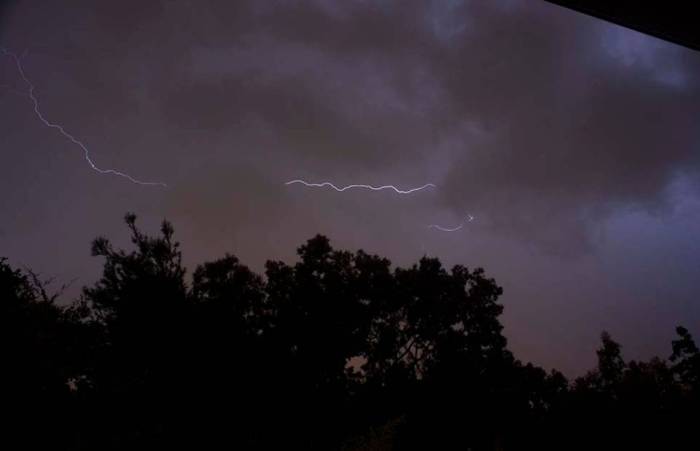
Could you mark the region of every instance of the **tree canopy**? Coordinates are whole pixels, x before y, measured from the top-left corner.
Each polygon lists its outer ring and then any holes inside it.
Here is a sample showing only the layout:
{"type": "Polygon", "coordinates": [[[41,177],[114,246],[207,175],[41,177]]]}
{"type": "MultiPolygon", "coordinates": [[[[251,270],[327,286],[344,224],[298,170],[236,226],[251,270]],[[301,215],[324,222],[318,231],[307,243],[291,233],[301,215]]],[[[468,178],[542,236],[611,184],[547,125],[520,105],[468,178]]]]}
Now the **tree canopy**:
{"type": "Polygon", "coordinates": [[[700,352],[687,329],[679,327],[668,360],[655,358],[647,362],[624,361],[620,344],[603,332],[597,367],[571,383],[560,373],[518,361],[508,349],[500,321],[502,288],[480,268],[444,267],[438,259],[425,257],[408,268],[397,268],[380,256],[334,249],[327,237],[317,235],[299,247],[295,264],[269,260],[260,276],[230,254],[197,266],[189,277],[171,224],[163,222],[159,236],[147,236],[137,226],[134,214],[125,216],[133,246],[131,250],[116,249],[106,237],[93,240],[92,253],[103,261],[102,276],[69,305],[59,305],[36,274],[11,268],[6,260],[0,260],[0,330],[3,356],[2,389],[7,416],[3,441],[23,444],[22,448],[46,446],[56,449],[160,449],[174,445],[203,449],[486,449],[624,449],[633,444],[679,445],[693,439],[692,417],[700,405],[700,352]]]}

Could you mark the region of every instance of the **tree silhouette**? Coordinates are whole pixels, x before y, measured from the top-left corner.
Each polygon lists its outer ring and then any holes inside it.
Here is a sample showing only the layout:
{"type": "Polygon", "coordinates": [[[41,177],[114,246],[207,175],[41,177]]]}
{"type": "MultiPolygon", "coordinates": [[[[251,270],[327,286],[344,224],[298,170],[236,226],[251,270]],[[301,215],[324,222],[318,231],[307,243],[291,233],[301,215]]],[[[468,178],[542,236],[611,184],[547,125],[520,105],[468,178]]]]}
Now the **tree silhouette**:
{"type": "Polygon", "coordinates": [[[28,449],[160,449],[177,446],[200,449],[473,449],[679,449],[696,439],[693,424],[700,402],[700,353],[687,329],[679,327],[669,360],[624,361],[620,346],[607,332],[602,333],[597,367],[570,384],[562,374],[519,361],[509,352],[500,321],[502,288],[480,268],[444,268],[438,259],[424,258],[408,268],[397,268],[380,255],[334,250],[326,237],[318,235],[299,247],[297,262],[268,261],[263,275],[256,274],[231,254],[200,265],[188,276],[172,226],[164,221],[158,236],[147,236],[137,226],[134,214],[125,216],[133,250],[116,249],[105,237],[93,241],[92,254],[103,259],[102,276],[69,305],[60,306],[37,274],[13,269],[0,258],[0,350],[3,356],[2,399],[7,414],[2,441],[28,449]]]}
{"type": "Polygon", "coordinates": [[[673,352],[669,360],[674,363],[672,369],[684,389],[694,393],[696,396],[700,394],[700,352],[688,330],[683,327],[679,327],[675,330],[679,336],[679,339],[672,341],[672,348],[673,352]]]}
{"type": "Polygon", "coordinates": [[[48,295],[44,283],[32,271],[27,274],[11,268],[5,259],[0,259],[0,354],[2,358],[2,368],[0,372],[1,404],[6,415],[3,421],[3,441],[10,443],[17,441],[28,449],[56,444],[59,449],[73,442],[75,432],[70,428],[68,418],[76,409],[75,389],[84,385],[84,364],[89,358],[82,343],[91,337],[90,331],[77,320],[76,309],[62,309],[55,304],[56,295],[48,295]]]}

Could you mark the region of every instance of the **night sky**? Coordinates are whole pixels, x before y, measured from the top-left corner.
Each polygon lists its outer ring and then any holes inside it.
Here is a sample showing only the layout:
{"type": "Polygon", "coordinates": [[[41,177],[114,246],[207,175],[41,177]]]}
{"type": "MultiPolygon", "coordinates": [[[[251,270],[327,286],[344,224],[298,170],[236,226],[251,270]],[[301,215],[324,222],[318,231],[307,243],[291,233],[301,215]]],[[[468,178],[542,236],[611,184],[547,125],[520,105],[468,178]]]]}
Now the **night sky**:
{"type": "Polygon", "coordinates": [[[90,256],[90,240],[103,234],[119,245],[129,245],[123,214],[135,211],[144,230],[155,232],[164,217],[173,222],[189,266],[231,252],[260,272],[266,259],[294,260],[296,247],[319,232],[330,237],[334,247],[382,254],[398,265],[409,265],[425,254],[438,257],[447,265],[483,266],[504,288],[504,330],[517,357],[576,376],[594,365],[600,332],[606,328],[621,344],[626,358],[668,357],[676,324],[700,332],[700,53],[543,2],[523,1],[258,1],[98,2],[88,0],[64,2],[18,1],[0,8],[0,46],[18,55],[45,117],[84,143],[97,167],[122,171],[140,180],[167,183],[168,187],[138,185],[122,177],[93,171],[77,145],[38,119],[12,56],[0,57],[0,252],[15,266],[25,265],[65,283],[75,279],[69,297],[97,278],[103,262],[90,256]],[[408,194],[354,188],[343,192],[284,183],[294,179],[337,184],[393,185],[404,190],[432,183],[437,186],[408,194]],[[462,229],[451,233],[427,227],[432,224],[462,229]]]}

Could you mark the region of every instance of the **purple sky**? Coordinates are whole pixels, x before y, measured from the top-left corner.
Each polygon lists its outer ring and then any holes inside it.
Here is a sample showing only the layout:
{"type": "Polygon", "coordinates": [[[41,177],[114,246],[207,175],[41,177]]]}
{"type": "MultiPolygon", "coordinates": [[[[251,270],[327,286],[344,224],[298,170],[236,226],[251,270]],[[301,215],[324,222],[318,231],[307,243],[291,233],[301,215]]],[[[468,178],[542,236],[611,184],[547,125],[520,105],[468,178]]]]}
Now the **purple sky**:
{"type": "Polygon", "coordinates": [[[76,287],[96,280],[101,262],[89,256],[90,241],[100,234],[127,245],[124,212],[136,212],[144,229],[154,232],[163,217],[173,221],[189,266],[231,252],[259,271],[267,258],[293,260],[296,247],[316,233],[327,234],[336,247],[380,253],[399,265],[412,264],[425,252],[449,265],[483,266],[504,288],[504,322],[510,346],[519,358],[576,375],[593,365],[600,331],[606,329],[622,344],[626,358],[667,357],[676,324],[683,324],[700,337],[700,53],[540,1],[259,1],[14,2],[0,11],[0,45],[20,55],[45,116],[86,143],[97,166],[125,171],[136,178],[166,182],[169,188],[139,186],[122,178],[95,173],[83,158],[81,149],[36,118],[22,81],[11,58],[0,57],[0,255],[66,282],[77,277],[76,287]],[[349,190],[344,193],[283,183],[299,178],[314,182],[392,184],[405,189],[433,182],[438,187],[404,196],[388,191],[349,190]],[[469,214],[476,218],[458,231],[446,234],[427,225],[458,226],[469,214]]]}

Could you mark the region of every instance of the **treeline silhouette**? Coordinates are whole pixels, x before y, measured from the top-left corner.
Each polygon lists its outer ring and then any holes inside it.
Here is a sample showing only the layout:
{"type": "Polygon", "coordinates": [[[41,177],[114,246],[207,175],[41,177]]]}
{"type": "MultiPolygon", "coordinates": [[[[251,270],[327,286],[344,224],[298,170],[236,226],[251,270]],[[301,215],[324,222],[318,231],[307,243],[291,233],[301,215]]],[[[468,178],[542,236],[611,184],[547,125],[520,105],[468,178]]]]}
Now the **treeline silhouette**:
{"type": "Polygon", "coordinates": [[[11,268],[5,260],[0,260],[0,308],[2,449],[98,450],[169,449],[417,449],[509,450],[514,449],[690,449],[696,444],[700,395],[700,353],[687,330],[679,326],[667,360],[655,358],[647,362],[623,361],[620,345],[603,332],[597,368],[570,383],[562,374],[518,361],[508,349],[499,320],[501,288],[480,269],[444,268],[438,259],[425,257],[409,268],[393,268],[387,259],[365,253],[334,250],[324,236],[316,236],[298,248],[299,261],[293,265],[269,260],[263,278],[231,255],[198,266],[189,278],[170,224],[164,221],[159,237],[146,236],[136,225],[134,215],[126,215],[134,250],[118,250],[105,237],[94,240],[91,252],[105,261],[101,278],[69,306],[61,306],[36,274],[11,268]]]}

